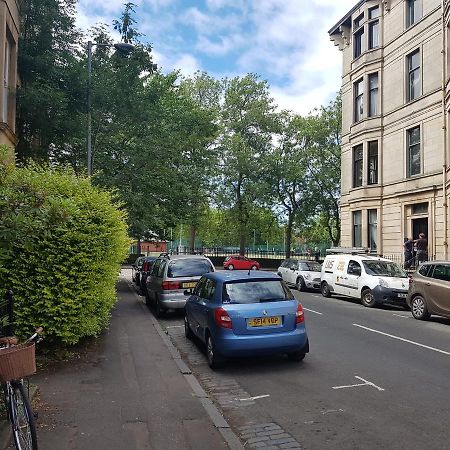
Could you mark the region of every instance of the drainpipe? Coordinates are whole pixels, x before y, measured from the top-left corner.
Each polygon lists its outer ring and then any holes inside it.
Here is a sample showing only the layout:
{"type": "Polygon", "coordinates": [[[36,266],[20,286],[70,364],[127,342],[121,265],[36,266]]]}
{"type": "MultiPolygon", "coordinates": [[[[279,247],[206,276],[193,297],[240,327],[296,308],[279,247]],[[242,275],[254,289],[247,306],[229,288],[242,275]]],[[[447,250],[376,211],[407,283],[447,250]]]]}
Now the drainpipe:
{"type": "Polygon", "coordinates": [[[444,243],[443,241],[444,259],[448,260],[448,215],[447,192],[446,183],[447,185],[447,117],[445,101],[446,97],[447,66],[447,30],[445,14],[445,0],[441,0],[442,16],[442,92],[442,108],[443,126],[442,125],[443,134],[443,194],[442,192],[443,200],[444,243]]]}

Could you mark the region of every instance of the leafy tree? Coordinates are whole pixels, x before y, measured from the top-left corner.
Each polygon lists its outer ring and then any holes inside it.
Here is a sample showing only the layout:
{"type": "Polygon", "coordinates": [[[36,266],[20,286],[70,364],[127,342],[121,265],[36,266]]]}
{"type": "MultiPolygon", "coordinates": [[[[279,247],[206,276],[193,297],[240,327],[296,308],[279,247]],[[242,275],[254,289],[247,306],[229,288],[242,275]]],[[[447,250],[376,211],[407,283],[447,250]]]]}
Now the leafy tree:
{"type": "Polygon", "coordinates": [[[271,146],[272,134],[276,129],[276,122],[275,107],[272,99],[269,94],[269,88],[266,81],[261,81],[255,74],[249,74],[241,78],[237,77],[226,81],[224,104],[221,113],[222,133],[219,139],[220,172],[218,188],[217,203],[233,212],[233,219],[238,225],[240,254],[244,254],[246,237],[249,229],[251,208],[260,197],[262,165],[264,156],[269,152],[271,146]]]}

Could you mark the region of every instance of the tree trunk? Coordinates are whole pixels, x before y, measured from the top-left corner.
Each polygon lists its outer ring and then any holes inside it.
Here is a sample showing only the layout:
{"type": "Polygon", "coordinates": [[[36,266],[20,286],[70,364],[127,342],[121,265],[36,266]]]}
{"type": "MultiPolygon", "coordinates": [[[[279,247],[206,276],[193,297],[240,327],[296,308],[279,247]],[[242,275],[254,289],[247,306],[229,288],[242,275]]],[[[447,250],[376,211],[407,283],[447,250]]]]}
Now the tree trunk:
{"type": "Polygon", "coordinates": [[[285,258],[287,259],[291,257],[291,249],[292,231],[294,219],[293,213],[289,211],[288,216],[288,221],[286,229],[286,237],[285,254],[285,258]]]}
{"type": "Polygon", "coordinates": [[[194,254],[195,250],[195,245],[196,229],[195,225],[192,224],[190,228],[190,239],[189,243],[190,251],[191,254],[194,254]]]}

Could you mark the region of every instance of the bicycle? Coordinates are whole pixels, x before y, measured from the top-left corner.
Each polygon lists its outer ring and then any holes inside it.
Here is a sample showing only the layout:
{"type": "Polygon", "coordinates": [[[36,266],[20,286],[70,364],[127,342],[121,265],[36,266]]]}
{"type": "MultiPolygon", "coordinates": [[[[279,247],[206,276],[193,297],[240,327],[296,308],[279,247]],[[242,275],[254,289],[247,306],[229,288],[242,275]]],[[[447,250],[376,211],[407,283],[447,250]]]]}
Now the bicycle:
{"type": "Polygon", "coordinates": [[[23,382],[23,378],[36,372],[35,357],[35,340],[43,330],[40,326],[31,337],[21,344],[17,344],[17,339],[12,337],[6,337],[2,339],[6,346],[0,349],[0,375],[7,413],[8,419],[12,429],[15,446],[17,450],[38,450],[35,419],[27,393],[23,382]]]}

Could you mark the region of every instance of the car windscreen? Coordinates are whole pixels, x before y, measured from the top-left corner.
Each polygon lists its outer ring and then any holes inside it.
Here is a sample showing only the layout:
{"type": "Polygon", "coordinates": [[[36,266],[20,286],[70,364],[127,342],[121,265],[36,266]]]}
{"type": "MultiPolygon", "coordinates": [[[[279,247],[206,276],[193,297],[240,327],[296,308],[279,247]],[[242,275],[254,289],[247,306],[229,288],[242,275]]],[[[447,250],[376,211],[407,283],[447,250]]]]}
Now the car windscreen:
{"type": "Polygon", "coordinates": [[[322,272],[321,271],[321,265],[315,262],[300,262],[299,265],[299,270],[306,271],[322,272]]]}
{"type": "Polygon", "coordinates": [[[189,277],[196,276],[200,276],[206,273],[214,271],[214,269],[208,259],[194,258],[186,258],[172,261],[169,264],[167,275],[170,278],[189,277]]]}
{"type": "Polygon", "coordinates": [[[374,261],[362,260],[366,273],[369,275],[383,276],[390,277],[401,277],[403,278],[407,277],[407,273],[395,262],[383,261],[374,261]]]}
{"type": "Polygon", "coordinates": [[[290,300],[294,299],[294,297],[289,289],[281,280],[251,280],[243,282],[229,282],[224,285],[223,298],[223,303],[245,304],[265,302],[290,300]]]}

